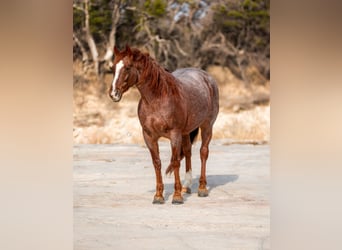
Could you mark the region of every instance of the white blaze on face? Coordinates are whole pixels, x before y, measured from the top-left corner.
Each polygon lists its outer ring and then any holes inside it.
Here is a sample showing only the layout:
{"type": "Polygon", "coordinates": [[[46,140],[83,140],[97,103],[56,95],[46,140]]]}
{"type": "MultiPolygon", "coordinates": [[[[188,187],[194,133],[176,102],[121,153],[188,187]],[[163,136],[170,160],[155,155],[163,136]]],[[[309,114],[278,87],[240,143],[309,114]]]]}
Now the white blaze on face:
{"type": "Polygon", "coordinates": [[[116,87],[116,83],[119,77],[119,74],[124,65],[122,60],[120,60],[116,65],[115,75],[112,83],[112,87],[113,91],[114,91],[116,87]]]}

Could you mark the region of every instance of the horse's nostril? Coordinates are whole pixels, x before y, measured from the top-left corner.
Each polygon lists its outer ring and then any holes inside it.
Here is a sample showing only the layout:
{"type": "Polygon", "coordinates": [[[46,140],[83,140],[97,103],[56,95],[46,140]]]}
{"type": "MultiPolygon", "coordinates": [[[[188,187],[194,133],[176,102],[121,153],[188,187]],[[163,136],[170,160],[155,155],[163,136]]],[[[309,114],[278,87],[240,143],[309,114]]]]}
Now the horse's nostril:
{"type": "Polygon", "coordinates": [[[110,93],[110,97],[111,97],[113,101],[117,102],[120,101],[121,97],[122,96],[120,92],[116,90],[115,90],[110,93]]]}

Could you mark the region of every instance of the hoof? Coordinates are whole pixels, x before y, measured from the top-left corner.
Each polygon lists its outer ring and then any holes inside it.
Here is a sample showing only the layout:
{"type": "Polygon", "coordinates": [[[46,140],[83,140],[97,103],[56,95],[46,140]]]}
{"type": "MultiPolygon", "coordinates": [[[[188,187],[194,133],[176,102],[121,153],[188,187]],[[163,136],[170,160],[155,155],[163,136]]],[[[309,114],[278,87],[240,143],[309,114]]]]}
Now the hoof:
{"type": "Polygon", "coordinates": [[[191,193],[191,189],[188,187],[183,187],[182,189],[182,193],[192,194],[191,193]]]}
{"type": "Polygon", "coordinates": [[[172,204],[177,204],[175,205],[179,204],[183,204],[184,202],[182,197],[181,196],[179,197],[173,197],[172,204]]]}
{"type": "Polygon", "coordinates": [[[205,187],[205,189],[198,189],[198,196],[201,197],[207,197],[208,195],[208,191],[205,187]]]}
{"type": "Polygon", "coordinates": [[[152,203],[155,204],[164,204],[165,202],[163,197],[154,197],[154,199],[152,203]]]}

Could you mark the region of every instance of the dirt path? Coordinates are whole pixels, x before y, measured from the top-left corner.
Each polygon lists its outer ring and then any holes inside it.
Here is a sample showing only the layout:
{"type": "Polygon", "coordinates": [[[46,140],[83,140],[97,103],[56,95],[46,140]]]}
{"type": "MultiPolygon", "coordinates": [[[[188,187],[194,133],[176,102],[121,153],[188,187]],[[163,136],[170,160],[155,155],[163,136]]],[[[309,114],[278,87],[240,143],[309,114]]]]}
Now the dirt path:
{"type": "MultiPolygon", "coordinates": [[[[184,195],[185,203],[181,205],[171,205],[174,179],[163,176],[165,187],[164,196],[167,202],[162,205],[153,205],[152,201],[155,190],[155,177],[149,154],[146,148],[138,145],[75,145],[74,150],[74,250],[131,249],[265,249],[270,249],[270,226],[269,191],[270,187],[269,162],[269,145],[223,145],[222,141],[214,141],[211,145],[207,169],[207,177],[209,192],[209,197],[201,198],[197,196],[198,181],[200,170],[199,149],[200,143],[197,142],[193,148],[193,179],[192,194],[184,195]]],[[[163,141],[160,145],[161,156],[164,172],[168,164],[169,156],[169,144],[163,141]]],[[[184,173],[184,166],[182,166],[181,176],[183,181],[184,173]]]]}

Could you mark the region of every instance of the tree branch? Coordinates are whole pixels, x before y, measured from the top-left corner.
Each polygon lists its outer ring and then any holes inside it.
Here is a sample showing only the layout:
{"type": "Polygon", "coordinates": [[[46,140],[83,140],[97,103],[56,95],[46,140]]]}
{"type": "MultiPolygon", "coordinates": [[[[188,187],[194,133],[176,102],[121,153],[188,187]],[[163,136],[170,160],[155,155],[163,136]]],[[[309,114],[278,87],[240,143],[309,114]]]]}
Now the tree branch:
{"type": "Polygon", "coordinates": [[[92,56],[94,67],[95,72],[98,77],[99,71],[98,50],[97,49],[95,42],[92,35],[90,31],[90,27],[89,18],[90,20],[89,13],[89,0],[84,0],[85,19],[85,33],[87,42],[92,56]]]}
{"type": "Polygon", "coordinates": [[[82,62],[84,63],[88,61],[89,60],[88,55],[84,47],[81,42],[78,38],[76,34],[75,33],[74,31],[73,33],[73,39],[77,45],[80,49],[82,54],[82,62]]]}
{"type": "Polygon", "coordinates": [[[83,12],[84,14],[85,12],[84,8],[81,7],[76,5],[77,4],[73,4],[73,8],[83,12]]]}
{"type": "Polygon", "coordinates": [[[112,14],[112,19],[111,30],[110,32],[106,50],[106,52],[103,58],[104,61],[109,61],[111,60],[114,53],[113,51],[115,44],[115,37],[118,23],[120,19],[120,12],[121,0],[117,2],[119,3],[114,4],[112,14]]]}

